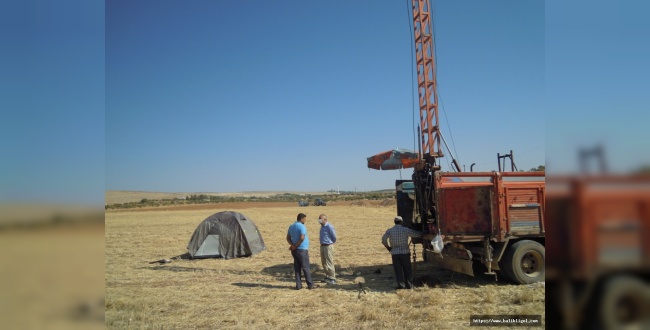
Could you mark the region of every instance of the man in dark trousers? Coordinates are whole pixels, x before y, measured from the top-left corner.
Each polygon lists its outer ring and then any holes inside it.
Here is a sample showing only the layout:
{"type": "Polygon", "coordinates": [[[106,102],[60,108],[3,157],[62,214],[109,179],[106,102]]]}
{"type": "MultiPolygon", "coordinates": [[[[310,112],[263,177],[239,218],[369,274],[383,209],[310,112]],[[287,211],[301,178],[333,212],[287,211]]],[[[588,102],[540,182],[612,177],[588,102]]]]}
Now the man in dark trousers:
{"type": "Polygon", "coordinates": [[[290,249],[294,260],[294,268],[296,284],[296,290],[302,289],[301,276],[301,269],[304,274],[309,290],[316,288],[312,281],[310,269],[309,254],[308,256],[309,241],[305,224],[306,220],[306,215],[300,212],[297,217],[297,221],[292,224],[288,229],[287,240],[290,245],[290,249]]]}
{"type": "Polygon", "coordinates": [[[394,219],[395,225],[386,231],[382,238],[382,243],[392,255],[392,261],[397,283],[398,284],[397,289],[412,289],[413,285],[413,275],[410,258],[409,241],[409,237],[421,237],[423,233],[402,226],[403,218],[397,215],[394,219]]]}

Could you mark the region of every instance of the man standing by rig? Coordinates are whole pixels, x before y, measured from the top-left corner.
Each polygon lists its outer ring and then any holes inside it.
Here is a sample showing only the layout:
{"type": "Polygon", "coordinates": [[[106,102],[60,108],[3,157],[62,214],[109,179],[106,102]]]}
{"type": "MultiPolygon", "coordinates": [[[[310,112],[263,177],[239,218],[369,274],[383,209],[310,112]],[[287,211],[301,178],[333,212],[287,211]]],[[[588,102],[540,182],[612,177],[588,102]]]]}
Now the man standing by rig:
{"type": "Polygon", "coordinates": [[[334,249],[333,244],[336,243],[337,237],[333,226],[328,221],[326,214],[320,214],[318,221],[321,225],[319,238],[320,242],[321,262],[326,275],[325,282],[329,284],[336,284],[336,279],[335,268],[333,259],[334,253],[334,249]]]}
{"type": "Polygon", "coordinates": [[[402,226],[403,220],[401,216],[395,216],[394,221],[395,225],[386,231],[382,238],[382,243],[392,255],[392,261],[397,283],[398,284],[397,289],[412,289],[413,285],[413,275],[410,258],[409,241],[409,237],[422,237],[422,233],[402,226]],[[390,246],[388,243],[390,240],[390,246]]]}
{"type": "Polygon", "coordinates": [[[286,239],[290,245],[289,251],[290,249],[294,262],[294,268],[296,284],[296,290],[302,289],[301,276],[301,269],[304,274],[308,287],[310,290],[315,288],[311,276],[308,251],[309,245],[309,241],[305,224],[306,219],[306,215],[302,213],[299,213],[296,221],[289,227],[286,239]]]}

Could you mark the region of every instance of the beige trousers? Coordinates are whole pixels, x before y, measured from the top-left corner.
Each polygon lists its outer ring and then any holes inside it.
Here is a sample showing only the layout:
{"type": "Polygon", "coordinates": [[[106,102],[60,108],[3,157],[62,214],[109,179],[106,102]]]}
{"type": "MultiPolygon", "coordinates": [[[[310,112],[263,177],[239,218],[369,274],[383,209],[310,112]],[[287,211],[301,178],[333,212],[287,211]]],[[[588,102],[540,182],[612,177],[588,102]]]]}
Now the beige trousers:
{"type": "Polygon", "coordinates": [[[331,279],[335,279],[336,277],[334,264],[333,260],[334,254],[334,249],[333,245],[323,246],[321,245],[320,249],[321,255],[321,260],[322,266],[325,272],[327,277],[331,279]]]}

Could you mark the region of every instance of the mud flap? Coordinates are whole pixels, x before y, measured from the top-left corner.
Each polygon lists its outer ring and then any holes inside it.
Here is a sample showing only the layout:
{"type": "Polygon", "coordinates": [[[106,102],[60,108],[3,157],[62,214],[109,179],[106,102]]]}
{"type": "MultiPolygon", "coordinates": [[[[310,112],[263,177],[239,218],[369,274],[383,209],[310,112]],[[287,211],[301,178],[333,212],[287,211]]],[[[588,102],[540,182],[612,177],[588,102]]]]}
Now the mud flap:
{"type": "Polygon", "coordinates": [[[442,255],[434,253],[431,251],[425,250],[424,253],[426,256],[426,260],[434,265],[434,266],[449,270],[467,275],[474,276],[473,268],[472,265],[474,261],[457,257],[451,254],[446,249],[442,251],[442,255]]]}

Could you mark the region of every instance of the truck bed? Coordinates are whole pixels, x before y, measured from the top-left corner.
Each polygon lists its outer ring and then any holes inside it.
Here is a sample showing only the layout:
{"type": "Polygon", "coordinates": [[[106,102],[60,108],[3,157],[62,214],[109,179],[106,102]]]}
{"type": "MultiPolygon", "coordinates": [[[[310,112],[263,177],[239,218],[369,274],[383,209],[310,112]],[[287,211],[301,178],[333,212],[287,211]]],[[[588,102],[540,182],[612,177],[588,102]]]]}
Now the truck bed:
{"type": "Polygon", "coordinates": [[[451,173],[438,172],[435,178],[435,183],[437,215],[440,231],[445,237],[445,242],[462,242],[482,240],[487,237],[496,242],[502,242],[514,237],[544,236],[545,232],[544,215],[544,195],[545,191],[544,172],[507,172],[501,173],[491,172],[451,173]]]}

